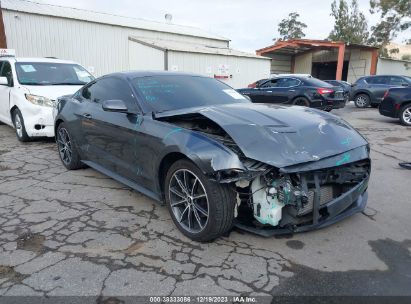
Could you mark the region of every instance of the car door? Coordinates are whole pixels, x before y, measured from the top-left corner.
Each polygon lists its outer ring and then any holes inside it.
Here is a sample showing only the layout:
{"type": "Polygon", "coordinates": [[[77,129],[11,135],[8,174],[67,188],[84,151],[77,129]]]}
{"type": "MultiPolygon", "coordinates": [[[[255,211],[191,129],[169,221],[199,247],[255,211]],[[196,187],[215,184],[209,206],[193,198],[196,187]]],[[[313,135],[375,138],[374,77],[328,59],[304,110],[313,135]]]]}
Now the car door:
{"type": "Polygon", "coordinates": [[[278,103],[287,103],[293,100],[297,93],[298,87],[299,86],[301,82],[297,79],[293,78],[282,78],[278,80],[277,86],[275,90],[273,90],[273,97],[276,101],[278,103]]]}
{"type": "Polygon", "coordinates": [[[0,61],[0,76],[3,77],[7,77],[8,79],[9,85],[0,85],[0,121],[5,122],[3,123],[11,124],[10,107],[10,94],[13,76],[12,73],[11,64],[7,61],[0,61]]]}
{"type": "Polygon", "coordinates": [[[87,146],[87,155],[88,159],[107,169],[121,176],[138,182],[140,166],[137,162],[137,152],[138,146],[141,141],[140,137],[139,126],[141,122],[141,117],[136,99],[127,81],[121,78],[111,76],[100,79],[85,88],[82,93],[82,97],[87,101],[82,120],[82,130],[84,139],[87,146]],[[122,100],[127,106],[129,113],[110,112],[104,111],[102,106],[103,102],[108,100],[122,100]]]}
{"type": "Polygon", "coordinates": [[[281,78],[274,78],[276,79],[271,79],[265,82],[260,86],[259,91],[260,101],[258,102],[265,103],[278,103],[282,101],[278,99],[277,92],[278,88],[277,87],[279,82],[281,78]]]}
{"type": "Polygon", "coordinates": [[[390,84],[390,77],[388,76],[376,76],[366,80],[368,84],[368,88],[372,95],[372,99],[371,102],[381,102],[382,99],[386,91],[391,87],[390,84]]]}

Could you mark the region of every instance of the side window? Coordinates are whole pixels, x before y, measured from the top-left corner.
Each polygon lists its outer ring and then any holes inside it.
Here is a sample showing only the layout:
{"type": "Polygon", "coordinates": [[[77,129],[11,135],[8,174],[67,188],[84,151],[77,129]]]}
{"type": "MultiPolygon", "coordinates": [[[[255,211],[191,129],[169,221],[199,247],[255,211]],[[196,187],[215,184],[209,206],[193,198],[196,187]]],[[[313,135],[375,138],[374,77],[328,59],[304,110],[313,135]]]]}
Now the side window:
{"type": "Polygon", "coordinates": [[[367,80],[367,82],[373,84],[384,85],[389,84],[389,77],[383,76],[378,76],[376,77],[372,77],[367,80]]]}
{"type": "Polygon", "coordinates": [[[299,85],[300,83],[300,81],[296,79],[292,78],[282,78],[284,79],[280,79],[278,83],[278,87],[287,88],[299,85]]]}
{"type": "Polygon", "coordinates": [[[402,78],[397,76],[391,76],[390,79],[390,85],[400,86],[408,84],[405,79],[402,78]]]}
{"type": "Polygon", "coordinates": [[[12,72],[11,65],[8,61],[6,61],[2,64],[0,76],[3,77],[7,77],[10,86],[11,85],[13,84],[13,76],[12,72]]]}
{"type": "Polygon", "coordinates": [[[108,77],[99,80],[84,88],[82,92],[82,97],[88,101],[100,104],[107,100],[122,100],[126,105],[130,109],[136,110],[137,108],[136,102],[131,90],[129,86],[125,80],[120,79],[112,77],[108,77]]]}
{"type": "Polygon", "coordinates": [[[279,80],[280,79],[272,79],[262,84],[261,87],[262,88],[276,87],[279,80]]]}

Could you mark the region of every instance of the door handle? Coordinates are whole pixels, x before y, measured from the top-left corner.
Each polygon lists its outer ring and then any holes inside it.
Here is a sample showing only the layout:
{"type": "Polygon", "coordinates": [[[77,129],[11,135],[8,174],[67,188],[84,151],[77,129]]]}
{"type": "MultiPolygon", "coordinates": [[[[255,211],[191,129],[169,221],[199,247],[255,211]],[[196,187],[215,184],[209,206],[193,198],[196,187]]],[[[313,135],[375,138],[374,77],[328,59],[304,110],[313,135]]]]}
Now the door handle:
{"type": "Polygon", "coordinates": [[[290,89],[289,92],[295,92],[295,90],[294,89],[290,89]]]}
{"type": "Polygon", "coordinates": [[[87,119],[92,119],[92,115],[87,113],[84,113],[82,116],[87,119]]]}
{"type": "Polygon", "coordinates": [[[272,93],[272,91],[271,91],[267,91],[265,92],[272,93]]]}

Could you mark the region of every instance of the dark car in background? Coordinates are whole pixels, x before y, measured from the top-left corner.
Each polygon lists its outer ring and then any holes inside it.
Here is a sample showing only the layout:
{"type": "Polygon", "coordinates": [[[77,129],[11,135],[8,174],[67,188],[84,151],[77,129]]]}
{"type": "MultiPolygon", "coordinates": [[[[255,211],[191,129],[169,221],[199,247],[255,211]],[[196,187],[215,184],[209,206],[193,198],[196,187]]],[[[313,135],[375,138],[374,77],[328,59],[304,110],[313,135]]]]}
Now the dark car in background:
{"type": "Polygon", "coordinates": [[[320,109],[327,111],[331,111],[332,109],[343,108],[345,105],[344,93],[341,87],[331,85],[318,79],[310,77],[296,76],[285,76],[283,77],[275,77],[261,82],[254,88],[239,89],[238,92],[249,97],[253,103],[267,103],[291,105],[297,105],[320,109]]]}
{"type": "Polygon", "coordinates": [[[351,98],[354,102],[356,107],[361,108],[365,108],[371,106],[377,108],[381,102],[386,91],[391,88],[396,87],[406,87],[411,86],[411,78],[406,76],[390,75],[380,75],[376,76],[367,76],[359,78],[352,86],[351,98]]]}
{"type": "Polygon", "coordinates": [[[392,88],[387,91],[386,92],[380,105],[379,110],[380,114],[386,116],[394,118],[399,118],[402,124],[407,126],[411,126],[411,86],[406,88],[392,88]]]}
{"type": "Polygon", "coordinates": [[[275,234],[299,232],[325,227],[364,210],[367,200],[367,190],[370,173],[369,144],[359,133],[341,118],[319,110],[300,107],[253,103],[227,85],[213,78],[180,73],[162,72],[129,72],[106,75],[85,86],[72,96],[59,98],[57,106],[58,113],[55,123],[58,152],[64,166],[69,169],[79,169],[85,164],[156,200],[166,204],[174,222],[180,231],[193,240],[208,241],[225,234],[234,226],[267,236],[275,234]]]}
{"type": "Polygon", "coordinates": [[[344,93],[345,101],[348,102],[350,101],[351,92],[352,88],[351,84],[345,81],[339,80],[323,80],[326,82],[334,86],[340,87],[342,88],[344,93]]]}

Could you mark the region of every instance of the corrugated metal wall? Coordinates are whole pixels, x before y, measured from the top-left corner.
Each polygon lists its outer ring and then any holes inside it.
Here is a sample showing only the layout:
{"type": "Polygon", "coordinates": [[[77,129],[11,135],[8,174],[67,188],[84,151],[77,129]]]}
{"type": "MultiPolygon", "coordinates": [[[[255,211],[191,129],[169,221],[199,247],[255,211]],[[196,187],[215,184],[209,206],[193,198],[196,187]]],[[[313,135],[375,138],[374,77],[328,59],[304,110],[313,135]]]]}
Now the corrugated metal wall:
{"type": "Polygon", "coordinates": [[[270,53],[269,57],[272,58],[271,65],[271,73],[274,74],[287,74],[291,73],[291,55],[271,54],[270,53]]]}
{"type": "Polygon", "coordinates": [[[411,62],[396,60],[383,58],[379,58],[378,60],[377,67],[377,74],[380,75],[389,74],[394,75],[398,75],[411,76],[411,62]]]}
{"type": "Polygon", "coordinates": [[[17,57],[42,57],[51,56],[63,59],[73,60],[92,70],[94,75],[99,76],[107,73],[129,69],[129,53],[128,36],[170,39],[205,44],[220,47],[226,47],[228,42],[204,38],[167,33],[135,29],[76,20],[10,11],[2,9],[8,47],[16,49],[17,57]]]}
{"type": "Polygon", "coordinates": [[[295,64],[294,73],[299,74],[311,74],[312,72],[312,52],[309,52],[309,53],[296,56],[295,59],[295,64]]]}
{"type": "Polygon", "coordinates": [[[128,70],[165,70],[165,53],[164,51],[129,40],[129,65],[128,70]]]}
{"type": "Polygon", "coordinates": [[[228,67],[228,75],[232,75],[232,78],[222,80],[234,88],[242,88],[255,81],[260,79],[269,77],[270,67],[270,59],[264,59],[250,58],[231,56],[214,55],[208,54],[188,53],[184,52],[168,51],[168,69],[194,73],[214,77],[214,74],[219,74],[219,68],[222,64],[228,67]]]}

